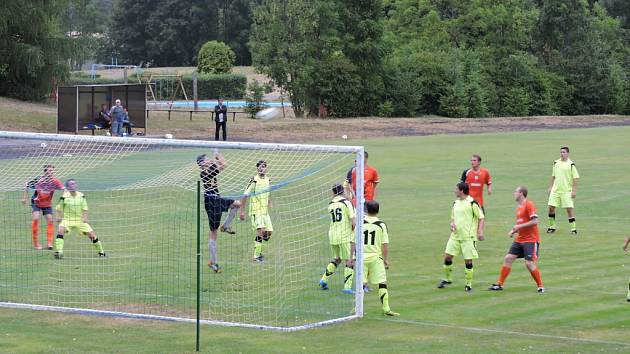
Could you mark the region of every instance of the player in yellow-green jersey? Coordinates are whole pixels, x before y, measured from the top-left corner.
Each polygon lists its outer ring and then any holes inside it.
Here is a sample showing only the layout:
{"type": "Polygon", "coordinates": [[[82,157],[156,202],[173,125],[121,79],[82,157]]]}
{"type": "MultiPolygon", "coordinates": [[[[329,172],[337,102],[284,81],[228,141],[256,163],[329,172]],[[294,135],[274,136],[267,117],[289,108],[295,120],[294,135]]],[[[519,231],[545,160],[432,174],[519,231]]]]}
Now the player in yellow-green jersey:
{"type": "Polygon", "coordinates": [[[453,257],[461,254],[464,258],[465,264],[465,285],[464,289],[467,293],[472,291],[473,269],[473,259],[477,259],[478,255],[476,245],[477,240],[483,241],[484,237],[483,233],[485,216],[480,206],[473,198],[468,195],[469,191],[469,186],[465,182],[461,182],[456,185],[454,191],[457,198],[454,202],[451,214],[450,228],[451,232],[444,254],[444,268],[445,276],[439,283],[438,288],[443,288],[452,283],[452,279],[453,257]]]}
{"type": "Polygon", "coordinates": [[[344,271],[344,287],[343,291],[352,294],[352,282],[354,274],[350,245],[354,235],[353,231],[356,224],[356,218],[354,208],[350,200],[344,198],[344,187],[339,184],[335,184],[332,188],[333,198],[328,207],[328,211],[331,217],[331,221],[329,229],[329,241],[333,258],[327,266],[319,282],[320,287],[324,290],[328,290],[328,282],[338,265],[344,260],[346,264],[344,271]]]}
{"type": "Polygon", "coordinates": [[[267,174],[267,164],[265,160],[261,160],[256,163],[257,173],[250,181],[241,200],[240,220],[245,220],[245,210],[248,206],[250,220],[255,233],[254,254],[254,262],[264,262],[264,255],[273,231],[273,228],[269,214],[269,209],[271,205],[270,192],[270,180],[267,174]]]}
{"type": "Polygon", "coordinates": [[[548,189],[549,195],[548,203],[549,209],[549,225],[546,233],[553,233],[556,231],[555,216],[556,207],[566,208],[567,213],[572,235],[577,235],[577,229],[575,220],[573,199],[576,197],[579,174],[574,162],[569,159],[569,148],[565,146],[560,148],[560,159],[555,160],[552,171],[552,175],[548,189]]]}
{"type": "Polygon", "coordinates": [[[97,250],[100,257],[106,257],[102,244],[88,223],[88,208],[86,199],[84,194],[78,191],[76,180],[68,179],[65,184],[66,189],[55,208],[57,212],[57,219],[59,222],[58,233],[54,245],[54,257],[59,259],[63,258],[64,237],[75,230],[82,235],[86,236],[90,239],[97,250]]]}
{"type": "Polygon", "coordinates": [[[389,294],[387,284],[386,269],[388,269],[390,264],[388,259],[389,243],[388,229],[385,223],[378,218],[379,208],[379,202],[372,200],[365,203],[367,214],[363,221],[363,284],[365,289],[369,283],[374,284],[378,284],[378,294],[382,304],[383,314],[389,316],[398,316],[399,314],[391,310],[389,303],[389,294]]]}

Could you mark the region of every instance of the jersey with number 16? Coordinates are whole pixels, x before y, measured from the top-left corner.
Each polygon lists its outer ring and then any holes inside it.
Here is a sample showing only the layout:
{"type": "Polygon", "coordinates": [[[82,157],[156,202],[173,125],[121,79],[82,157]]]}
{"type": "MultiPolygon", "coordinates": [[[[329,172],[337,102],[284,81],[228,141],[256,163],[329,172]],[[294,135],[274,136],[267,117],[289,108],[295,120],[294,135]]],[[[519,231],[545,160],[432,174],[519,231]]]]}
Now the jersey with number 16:
{"type": "Polygon", "coordinates": [[[351,202],[342,196],[335,196],[329,204],[328,209],[331,217],[331,221],[329,231],[329,241],[331,245],[336,245],[352,241],[353,239],[353,233],[352,220],[355,216],[354,208],[351,202]]]}

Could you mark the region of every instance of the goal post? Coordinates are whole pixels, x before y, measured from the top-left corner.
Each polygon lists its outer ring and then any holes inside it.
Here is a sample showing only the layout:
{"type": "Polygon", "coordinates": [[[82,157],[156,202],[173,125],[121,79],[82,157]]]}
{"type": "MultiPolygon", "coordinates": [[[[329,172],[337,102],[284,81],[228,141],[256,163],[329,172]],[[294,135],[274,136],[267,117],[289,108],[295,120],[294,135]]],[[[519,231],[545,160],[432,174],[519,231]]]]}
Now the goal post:
{"type": "MultiPolygon", "coordinates": [[[[200,307],[198,320],[202,323],[290,331],[326,325],[363,316],[362,267],[354,267],[354,295],[343,294],[343,270],[334,273],[325,292],[317,284],[331,258],[328,236],[330,217],[327,208],[333,197],[332,185],[343,183],[349,170],[354,167],[361,172],[364,164],[363,147],[322,145],[257,143],[80,136],[0,131],[0,221],[3,226],[0,236],[0,307],[25,308],[124,317],[191,322],[197,321],[197,300],[200,307]],[[271,236],[262,241],[257,237],[255,215],[244,209],[244,221],[237,215],[232,225],[235,235],[219,231],[215,248],[209,244],[210,225],[204,207],[204,196],[196,192],[201,170],[196,158],[203,154],[212,159],[217,148],[226,163],[216,178],[221,198],[240,200],[257,170],[258,161],[266,162],[269,186],[259,194],[268,193],[271,236]],[[65,213],[85,209],[69,203],[79,197],[85,201],[87,222],[93,233],[64,219],[64,235],[60,236],[60,222],[53,216],[51,226],[43,201],[52,188],[46,187],[53,177],[63,182],[74,178],[79,194],[55,189],[52,198],[52,210],[57,204],[65,213]],[[264,262],[253,262],[255,242],[266,242],[264,262]],[[207,264],[214,251],[222,272],[216,274],[207,264]],[[62,259],[54,258],[60,237],[62,241],[62,259]],[[201,244],[196,243],[198,222],[201,227],[201,244]],[[52,231],[54,250],[46,249],[52,231]],[[201,259],[201,274],[197,277],[198,259],[201,259]],[[107,257],[99,256],[99,244],[107,257]],[[42,190],[40,200],[33,189],[42,190]]],[[[358,222],[355,231],[357,265],[362,261],[362,222],[358,222]]],[[[357,221],[363,214],[363,188],[357,188],[357,221]]],[[[357,173],[357,185],[363,186],[363,173],[357,173]]]]}

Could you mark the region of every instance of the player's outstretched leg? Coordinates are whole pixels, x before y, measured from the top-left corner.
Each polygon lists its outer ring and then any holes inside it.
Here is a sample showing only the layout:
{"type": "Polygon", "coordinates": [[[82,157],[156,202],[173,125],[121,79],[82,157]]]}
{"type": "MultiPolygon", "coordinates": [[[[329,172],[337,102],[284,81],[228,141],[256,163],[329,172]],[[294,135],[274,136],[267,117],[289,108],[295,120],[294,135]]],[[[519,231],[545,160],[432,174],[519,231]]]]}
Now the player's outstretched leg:
{"type": "Polygon", "coordinates": [[[235,234],[237,233],[233,230],[231,226],[234,219],[240,206],[240,202],[239,201],[235,201],[230,205],[229,209],[228,214],[224,223],[220,228],[220,231],[223,232],[230,234],[235,234]]]}
{"type": "Polygon", "coordinates": [[[328,263],[327,265],[324,273],[320,279],[319,284],[322,290],[328,290],[328,281],[330,277],[334,274],[334,272],[340,261],[339,259],[335,259],[328,263]]]}
{"type": "Polygon", "coordinates": [[[54,257],[58,259],[62,259],[63,257],[64,238],[64,234],[65,230],[61,227],[60,227],[54,243],[54,257]]]}
{"type": "Polygon", "coordinates": [[[383,314],[387,316],[399,316],[400,314],[393,311],[391,309],[389,305],[389,297],[388,293],[387,284],[385,283],[380,283],[378,292],[380,300],[382,304],[383,314]]]}

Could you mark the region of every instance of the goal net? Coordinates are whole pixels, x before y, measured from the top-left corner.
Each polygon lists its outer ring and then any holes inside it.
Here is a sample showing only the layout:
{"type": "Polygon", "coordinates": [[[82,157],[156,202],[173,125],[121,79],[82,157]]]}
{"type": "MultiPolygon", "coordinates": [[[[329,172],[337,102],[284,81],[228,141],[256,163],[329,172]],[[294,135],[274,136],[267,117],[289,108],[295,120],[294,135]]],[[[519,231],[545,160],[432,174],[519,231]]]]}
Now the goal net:
{"type": "MultiPolygon", "coordinates": [[[[356,164],[363,169],[363,148],[357,147],[220,142],[78,136],[0,132],[0,279],[0,306],[196,322],[199,305],[199,319],[205,323],[288,330],[307,328],[362,316],[362,291],[352,295],[344,294],[342,264],[329,281],[330,290],[322,291],[317,283],[331,258],[328,236],[330,217],[327,207],[333,196],[332,185],[343,183],[349,170],[356,164]],[[263,262],[253,262],[256,231],[246,209],[244,221],[237,216],[232,224],[233,235],[219,231],[216,247],[216,262],[222,268],[219,274],[208,267],[210,256],[208,218],[204,209],[204,187],[201,183],[197,156],[204,154],[211,158],[217,148],[227,163],[217,177],[218,188],[222,198],[239,200],[257,171],[256,163],[266,161],[271,203],[269,209],[273,232],[266,245],[263,262]],[[45,202],[48,188],[37,185],[43,180],[51,180],[50,174],[64,183],[73,178],[87,205],[87,219],[98,244],[71,223],[64,228],[62,259],[54,258],[58,245],[59,222],[54,216],[49,230],[45,202]],[[45,190],[34,203],[34,187],[45,190]],[[46,249],[51,235],[55,249],[46,249]],[[106,257],[99,256],[100,244],[106,257]]],[[[60,204],[67,220],[70,214],[85,207],[70,203],[78,194],[56,189],[52,198],[51,209],[60,204]]],[[[354,286],[360,288],[360,267],[356,267],[354,286]]],[[[362,215],[361,202],[356,215],[362,215]]],[[[360,234],[361,222],[354,231],[360,234]]]]}

